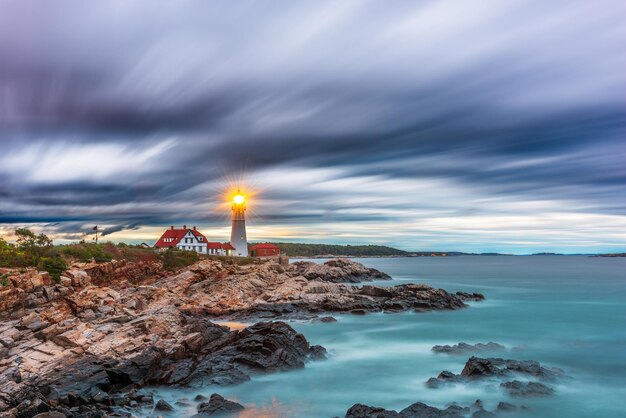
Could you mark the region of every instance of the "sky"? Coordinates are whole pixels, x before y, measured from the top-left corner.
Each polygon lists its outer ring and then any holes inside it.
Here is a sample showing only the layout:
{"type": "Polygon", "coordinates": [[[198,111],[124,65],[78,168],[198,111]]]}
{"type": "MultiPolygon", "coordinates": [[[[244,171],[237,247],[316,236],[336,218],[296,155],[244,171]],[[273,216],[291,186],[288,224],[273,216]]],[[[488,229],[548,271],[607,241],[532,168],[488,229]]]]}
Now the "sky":
{"type": "Polygon", "coordinates": [[[95,224],[113,241],[153,243],[169,225],[196,225],[211,239],[226,241],[230,233],[227,190],[240,185],[249,195],[248,230],[249,240],[389,245],[410,250],[528,253],[545,251],[575,253],[626,251],[626,2],[620,1],[502,0],[468,1],[176,1],[41,2],[10,0],[0,3],[0,236],[11,241],[13,229],[23,226],[49,234],[59,244],[87,238],[95,224]]]}

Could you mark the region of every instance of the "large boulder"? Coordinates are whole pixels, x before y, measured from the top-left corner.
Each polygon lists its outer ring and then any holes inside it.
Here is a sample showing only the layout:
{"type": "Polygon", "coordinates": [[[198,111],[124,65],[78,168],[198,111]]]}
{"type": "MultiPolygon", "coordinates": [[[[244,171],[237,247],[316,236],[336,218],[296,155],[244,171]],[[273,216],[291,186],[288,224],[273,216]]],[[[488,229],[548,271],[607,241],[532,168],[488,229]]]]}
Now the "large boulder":
{"type": "Polygon", "coordinates": [[[244,410],[244,406],[236,402],[225,399],[220,395],[214,392],[211,396],[209,401],[200,403],[197,408],[198,414],[194,415],[195,418],[214,416],[224,416],[236,414],[244,410]]]}
{"type": "Polygon", "coordinates": [[[288,370],[302,368],[307,360],[325,358],[325,350],[319,346],[311,346],[302,334],[297,333],[292,327],[283,322],[261,322],[239,331],[232,332],[205,346],[206,355],[202,356],[194,369],[190,369],[190,375],[179,383],[207,383],[220,385],[238,383],[248,380],[251,374],[288,370]]]}

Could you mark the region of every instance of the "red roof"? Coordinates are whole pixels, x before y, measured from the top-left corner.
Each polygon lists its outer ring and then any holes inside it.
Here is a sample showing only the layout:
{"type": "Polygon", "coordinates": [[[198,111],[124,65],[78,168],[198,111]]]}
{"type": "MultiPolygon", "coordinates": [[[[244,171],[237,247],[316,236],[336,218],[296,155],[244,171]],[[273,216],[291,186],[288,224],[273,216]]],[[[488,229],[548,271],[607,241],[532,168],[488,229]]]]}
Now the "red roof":
{"type": "Polygon", "coordinates": [[[222,245],[221,243],[221,248],[225,250],[235,250],[235,246],[234,248],[230,243],[223,243],[222,245]]]}
{"type": "Polygon", "coordinates": [[[208,242],[207,248],[210,249],[222,249],[222,244],[219,242],[208,242]]]}
{"type": "Polygon", "coordinates": [[[175,247],[186,234],[191,231],[194,236],[198,238],[201,237],[200,243],[207,243],[207,238],[196,229],[183,228],[181,229],[175,229],[172,227],[166,230],[161,237],[155,244],[154,246],[160,248],[175,247]]]}
{"type": "Polygon", "coordinates": [[[249,248],[252,250],[265,249],[274,249],[278,250],[279,249],[276,245],[269,243],[258,243],[260,244],[253,245],[249,248]]]}

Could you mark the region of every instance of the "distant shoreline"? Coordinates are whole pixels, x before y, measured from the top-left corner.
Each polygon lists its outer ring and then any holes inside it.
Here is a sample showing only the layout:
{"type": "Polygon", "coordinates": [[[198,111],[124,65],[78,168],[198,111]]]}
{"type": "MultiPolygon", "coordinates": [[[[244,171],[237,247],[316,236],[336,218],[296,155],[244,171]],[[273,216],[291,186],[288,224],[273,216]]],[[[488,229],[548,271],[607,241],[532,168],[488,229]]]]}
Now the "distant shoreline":
{"type": "Polygon", "coordinates": [[[385,255],[375,256],[332,255],[302,256],[291,256],[287,255],[291,260],[304,259],[318,259],[341,258],[352,258],[356,259],[371,258],[411,258],[434,257],[459,257],[463,256],[480,257],[498,256],[499,257],[544,257],[549,256],[570,257],[574,256],[585,257],[594,257],[611,258],[626,257],[626,254],[482,254],[462,253],[464,254],[442,255],[405,255],[389,256],[385,255]]]}
{"type": "Polygon", "coordinates": [[[548,252],[538,252],[530,254],[512,254],[493,252],[484,252],[480,253],[457,251],[408,251],[382,245],[350,245],[328,244],[298,243],[272,242],[274,245],[278,246],[281,252],[293,259],[323,258],[399,258],[432,257],[477,256],[579,256],[602,257],[626,257],[626,253],[586,253],[568,254],[548,252]]]}

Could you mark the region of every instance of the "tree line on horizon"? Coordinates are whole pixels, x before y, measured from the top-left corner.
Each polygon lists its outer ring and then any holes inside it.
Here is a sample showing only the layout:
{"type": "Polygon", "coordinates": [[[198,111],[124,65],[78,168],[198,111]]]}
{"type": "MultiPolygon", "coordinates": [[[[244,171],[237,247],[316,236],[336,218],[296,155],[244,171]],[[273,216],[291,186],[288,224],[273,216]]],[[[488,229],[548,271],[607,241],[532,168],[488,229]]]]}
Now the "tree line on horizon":
{"type": "Polygon", "coordinates": [[[354,256],[358,257],[377,256],[405,256],[411,254],[405,251],[390,247],[381,245],[353,245],[294,243],[275,242],[273,244],[279,247],[281,253],[294,257],[312,257],[328,255],[337,256],[354,256]]]}

